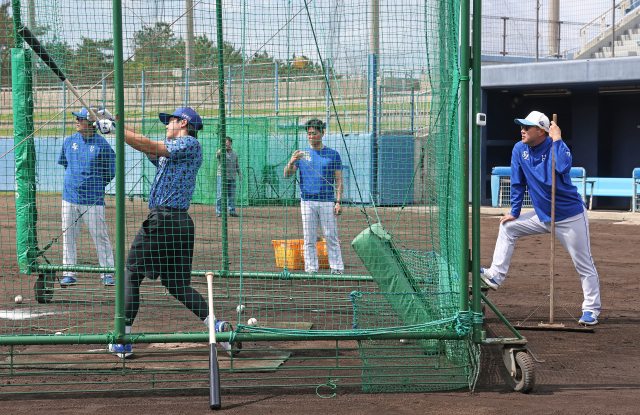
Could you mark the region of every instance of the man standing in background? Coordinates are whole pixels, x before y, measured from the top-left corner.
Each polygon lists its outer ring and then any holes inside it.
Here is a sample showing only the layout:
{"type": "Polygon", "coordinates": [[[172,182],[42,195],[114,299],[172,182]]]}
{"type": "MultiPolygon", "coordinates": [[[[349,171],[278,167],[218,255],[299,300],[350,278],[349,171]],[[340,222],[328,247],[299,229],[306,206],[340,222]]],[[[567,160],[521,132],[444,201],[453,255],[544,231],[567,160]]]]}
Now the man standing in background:
{"type": "Polygon", "coordinates": [[[318,223],[320,223],[326,240],[329,264],[332,274],[344,274],[344,269],[337,229],[337,216],[343,212],[341,204],[343,187],[341,158],[338,152],[324,145],[322,139],[324,135],[325,125],[320,119],[311,119],[305,125],[310,146],[304,151],[296,150],[284,170],[284,177],[288,178],[294,175],[296,171],[300,170],[301,209],[303,225],[305,272],[314,273],[318,271],[319,267],[316,242],[318,223]]]}
{"type": "Polygon", "coordinates": [[[236,179],[235,178],[236,172],[240,181],[242,178],[239,166],[238,157],[234,150],[232,149],[233,141],[230,137],[226,137],[226,183],[223,187],[222,178],[221,150],[217,150],[216,157],[218,159],[217,182],[217,190],[216,213],[218,217],[221,217],[222,211],[222,192],[224,188],[227,199],[227,206],[230,216],[234,217],[238,217],[235,211],[236,179]]]}
{"type": "MultiPolygon", "coordinates": [[[[97,134],[93,123],[88,120],[89,113],[85,107],[78,112],[72,112],[76,117],[76,133],[65,139],[58,161],[65,169],[62,208],[63,251],[63,265],[72,266],[77,264],[77,242],[81,228],[81,219],[85,222],[93,239],[97,252],[100,266],[112,268],[116,265],[105,219],[105,203],[104,198],[105,188],[115,176],[115,153],[106,140],[97,134]]],[[[76,271],[64,271],[60,285],[64,287],[75,285],[77,275],[76,271]]],[[[101,280],[106,287],[115,285],[112,273],[101,273],[101,280]]]]}

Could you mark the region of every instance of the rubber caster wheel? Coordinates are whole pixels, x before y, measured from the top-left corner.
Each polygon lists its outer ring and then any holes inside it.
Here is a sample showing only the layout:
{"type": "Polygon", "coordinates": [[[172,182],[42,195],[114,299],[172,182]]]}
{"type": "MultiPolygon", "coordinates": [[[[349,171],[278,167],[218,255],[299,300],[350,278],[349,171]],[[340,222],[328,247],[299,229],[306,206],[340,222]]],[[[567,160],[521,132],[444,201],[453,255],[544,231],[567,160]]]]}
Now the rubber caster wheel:
{"type": "Polygon", "coordinates": [[[527,393],[531,391],[535,384],[535,368],[533,359],[527,352],[521,351],[516,353],[515,357],[516,371],[515,376],[509,375],[509,383],[513,390],[518,392],[527,393]]]}
{"type": "Polygon", "coordinates": [[[53,289],[53,283],[54,277],[51,275],[39,274],[38,278],[34,284],[35,297],[38,303],[45,304],[50,302],[53,297],[54,292],[53,289]]]}

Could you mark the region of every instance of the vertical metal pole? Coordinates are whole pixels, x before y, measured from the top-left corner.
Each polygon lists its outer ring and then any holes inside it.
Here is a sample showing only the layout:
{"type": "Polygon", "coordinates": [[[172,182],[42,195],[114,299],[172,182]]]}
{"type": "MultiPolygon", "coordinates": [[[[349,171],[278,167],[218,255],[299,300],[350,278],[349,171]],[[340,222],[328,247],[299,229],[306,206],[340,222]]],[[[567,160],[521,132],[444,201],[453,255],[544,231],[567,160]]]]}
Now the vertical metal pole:
{"type": "Polygon", "coordinates": [[[63,136],[66,136],[66,112],[67,114],[66,107],[66,84],[62,82],[62,99],[63,117],[62,126],[63,136]]]}
{"type": "MultiPolygon", "coordinates": [[[[480,239],[480,207],[481,187],[480,172],[481,156],[480,151],[481,127],[474,122],[476,115],[481,112],[481,39],[481,6],[482,0],[473,0],[473,28],[472,49],[473,53],[472,68],[472,142],[471,146],[472,154],[472,190],[472,289],[472,312],[481,313],[480,265],[481,250],[480,239]]],[[[480,342],[482,338],[482,323],[474,322],[472,336],[473,342],[480,342]]]]}
{"type": "MultiPolygon", "coordinates": [[[[37,56],[33,50],[31,51],[32,73],[32,86],[33,84],[32,96],[34,104],[36,103],[37,93],[36,95],[37,87],[37,66],[36,64],[37,60],[37,56]]],[[[35,4],[35,0],[28,0],[28,16],[29,24],[31,31],[35,31],[37,29],[36,24],[36,19],[35,15],[36,13],[35,4]]]]}
{"type": "Polygon", "coordinates": [[[503,51],[500,53],[504,56],[506,56],[506,39],[507,35],[506,33],[507,17],[502,17],[503,21],[503,51]]]}
{"type": "Polygon", "coordinates": [[[125,306],[124,302],[125,288],[124,284],[125,272],[125,173],[124,108],[123,62],[122,13],[122,0],[113,0],[113,24],[114,46],[114,76],[116,120],[121,121],[116,123],[116,261],[115,265],[116,277],[116,298],[114,328],[115,340],[121,342],[125,335],[125,306]]]}
{"type": "Polygon", "coordinates": [[[146,97],[146,87],[145,70],[142,70],[142,83],[141,87],[142,91],[142,100],[141,104],[142,108],[142,117],[143,121],[145,117],[146,97]]]}
{"type": "Polygon", "coordinates": [[[106,108],[106,81],[105,76],[103,71],[102,74],[102,103],[103,103],[102,107],[105,108],[106,108]]]}
{"type": "Polygon", "coordinates": [[[548,41],[548,56],[552,57],[555,55],[558,48],[556,43],[557,41],[558,29],[557,27],[559,19],[559,6],[560,0],[549,0],[548,23],[548,29],[547,33],[548,41]]]}
{"type": "Polygon", "coordinates": [[[379,97],[378,114],[378,118],[377,122],[378,126],[378,133],[381,133],[382,129],[383,113],[382,109],[383,101],[383,85],[379,85],[379,97]]]}
{"type": "Polygon", "coordinates": [[[411,110],[410,117],[410,131],[414,133],[414,127],[415,107],[415,90],[412,86],[411,91],[411,97],[410,106],[411,110]]]}
{"type": "Polygon", "coordinates": [[[612,48],[611,46],[612,57],[615,57],[615,4],[616,0],[612,0],[612,37],[611,42],[612,48]]]}
{"type": "Polygon", "coordinates": [[[459,266],[460,270],[460,311],[464,312],[469,310],[469,239],[469,165],[469,100],[470,38],[470,0],[461,0],[460,27],[460,125],[460,177],[459,186],[460,238],[459,266]]]}
{"type": "Polygon", "coordinates": [[[186,67],[185,74],[185,89],[184,102],[185,102],[184,106],[187,107],[189,106],[189,87],[190,69],[186,67]]]}
{"type": "Polygon", "coordinates": [[[558,21],[558,28],[557,47],[557,55],[558,59],[560,59],[562,55],[561,54],[561,41],[561,23],[563,22],[558,21]]]}
{"type": "MultiPolygon", "coordinates": [[[[329,83],[330,77],[329,79],[330,74],[328,73],[327,73],[327,80],[325,90],[326,99],[326,103],[325,107],[326,111],[325,134],[329,132],[330,112],[330,96],[329,83]]],[[[330,65],[330,61],[327,62],[329,62],[327,66],[327,72],[330,65]]]]}
{"type": "Polygon", "coordinates": [[[185,50],[185,69],[188,70],[193,67],[194,41],[193,16],[193,0],[185,0],[186,19],[185,20],[186,29],[185,50]]]}
{"type": "Polygon", "coordinates": [[[221,237],[222,247],[222,270],[229,271],[228,233],[227,212],[227,175],[226,140],[226,128],[225,99],[224,60],[223,45],[223,27],[222,0],[216,0],[216,22],[218,69],[218,79],[219,119],[218,128],[219,148],[221,151],[220,164],[221,162],[221,179],[222,189],[221,193],[222,197],[221,203],[222,209],[222,233],[221,237]]]}
{"type": "Polygon", "coordinates": [[[231,115],[232,96],[231,98],[232,90],[232,67],[233,66],[229,65],[228,70],[228,90],[227,111],[227,115],[231,115]]]}
{"type": "Polygon", "coordinates": [[[540,62],[540,56],[539,52],[540,46],[540,0],[536,0],[536,62],[540,62]]]}
{"type": "Polygon", "coordinates": [[[275,98],[274,96],[275,104],[275,115],[278,116],[279,112],[279,76],[278,71],[279,73],[279,67],[278,62],[275,62],[274,75],[274,92],[275,98]]]}

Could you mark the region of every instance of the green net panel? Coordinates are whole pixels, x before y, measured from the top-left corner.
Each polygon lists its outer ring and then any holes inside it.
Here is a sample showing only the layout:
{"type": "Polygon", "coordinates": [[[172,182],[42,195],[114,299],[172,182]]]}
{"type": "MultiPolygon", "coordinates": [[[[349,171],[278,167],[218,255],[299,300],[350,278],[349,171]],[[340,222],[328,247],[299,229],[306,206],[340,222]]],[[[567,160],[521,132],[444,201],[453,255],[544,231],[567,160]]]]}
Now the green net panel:
{"type": "MultiPolygon", "coordinates": [[[[153,140],[163,141],[167,132],[157,114],[188,106],[200,114],[204,127],[197,135],[203,154],[188,212],[195,226],[191,279],[180,282],[206,297],[206,271],[215,272],[213,296],[217,319],[231,322],[236,333],[276,334],[289,349],[297,346],[285,336],[302,335],[334,338],[361,333],[390,333],[410,329],[433,338],[353,342],[362,365],[361,381],[366,391],[410,391],[455,388],[470,385],[477,375],[477,347],[467,340],[441,340],[446,333],[464,336],[470,324],[459,311],[460,215],[458,113],[458,0],[419,0],[407,2],[376,0],[280,1],[267,3],[251,0],[223,3],[223,43],[218,42],[215,0],[123,0],[124,112],[117,119],[153,140]],[[304,123],[315,118],[326,124],[322,143],[340,156],[341,164],[314,164],[342,177],[342,210],[336,221],[342,266],[330,246],[335,234],[326,216],[322,227],[307,225],[308,249],[318,249],[318,270],[305,257],[301,172],[286,178],[284,172],[294,150],[311,151],[304,123]],[[399,270],[411,280],[408,291],[388,292],[350,244],[359,234],[377,223],[392,237],[391,254],[399,270]],[[227,170],[227,186],[218,175],[222,163],[215,154],[226,154],[225,136],[232,139],[238,170],[227,170]],[[405,301],[421,303],[421,314],[412,317],[393,305],[405,301]],[[224,106],[220,105],[219,83],[224,80],[224,106]]],[[[127,145],[120,156],[125,162],[124,189],[115,189],[115,134],[92,135],[91,123],[76,117],[83,105],[26,44],[18,41],[10,55],[2,49],[3,104],[10,84],[11,107],[2,106],[0,123],[2,248],[0,339],[51,336],[114,335],[115,306],[121,302],[113,285],[115,251],[127,252],[147,216],[158,169],[144,154],[127,145]],[[126,197],[124,212],[115,211],[119,191],[126,197]],[[116,247],[115,236],[124,234],[125,246],[116,247]],[[124,228],[116,228],[116,215],[124,215],[124,228]]],[[[65,0],[13,0],[10,7],[0,8],[9,25],[28,25],[90,106],[115,112],[113,17],[110,4],[65,0]]],[[[134,349],[147,333],[200,336],[206,329],[199,317],[171,294],[171,270],[163,270],[159,279],[144,278],[140,286],[140,306],[132,330],[134,349]]],[[[338,181],[327,181],[333,202],[338,181]]],[[[176,188],[184,177],[173,177],[176,188]]]]}

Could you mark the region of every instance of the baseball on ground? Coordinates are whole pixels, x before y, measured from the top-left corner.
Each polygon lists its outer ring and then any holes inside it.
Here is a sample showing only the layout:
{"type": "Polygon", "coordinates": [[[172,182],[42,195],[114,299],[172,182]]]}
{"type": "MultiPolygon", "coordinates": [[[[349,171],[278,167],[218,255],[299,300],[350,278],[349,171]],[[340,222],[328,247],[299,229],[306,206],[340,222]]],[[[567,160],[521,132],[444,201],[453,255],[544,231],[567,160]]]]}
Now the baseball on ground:
{"type": "Polygon", "coordinates": [[[258,323],[257,319],[253,318],[250,318],[247,323],[249,326],[253,326],[258,324],[258,323]]]}
{"type": "Polygon", "coordinates": [[[243,305],[238,305],[236,309],[239,312],[244,310],[245,308],[245,306],[243,305]]]}
{"type": "Polygon", "coordinates": [[[17,304],[21,304],[23,302],[23,298],[22,295],[17,295],[15,298],[15,303],[17,304]]]}

